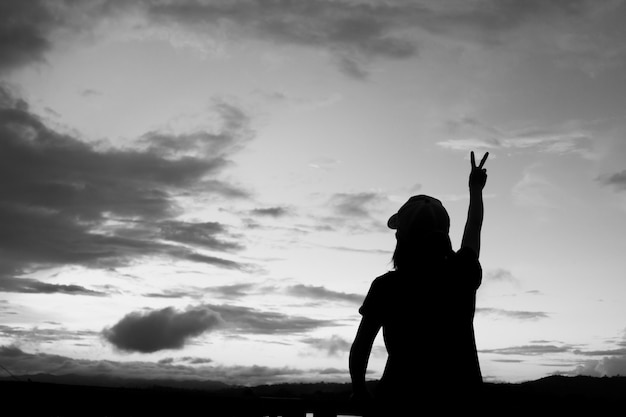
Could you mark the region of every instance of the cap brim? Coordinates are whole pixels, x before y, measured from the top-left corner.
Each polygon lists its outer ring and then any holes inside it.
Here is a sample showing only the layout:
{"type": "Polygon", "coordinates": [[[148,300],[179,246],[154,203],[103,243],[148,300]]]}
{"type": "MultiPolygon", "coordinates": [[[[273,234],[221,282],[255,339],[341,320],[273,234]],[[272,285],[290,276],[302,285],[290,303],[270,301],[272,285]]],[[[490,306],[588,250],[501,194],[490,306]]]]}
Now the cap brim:
{"type": "Polygon", "coordinates": [[[396,213],[390,217],[387,223],[387,226],[391,229],[397,229],[398,227],[398,214],[396,213]]]}

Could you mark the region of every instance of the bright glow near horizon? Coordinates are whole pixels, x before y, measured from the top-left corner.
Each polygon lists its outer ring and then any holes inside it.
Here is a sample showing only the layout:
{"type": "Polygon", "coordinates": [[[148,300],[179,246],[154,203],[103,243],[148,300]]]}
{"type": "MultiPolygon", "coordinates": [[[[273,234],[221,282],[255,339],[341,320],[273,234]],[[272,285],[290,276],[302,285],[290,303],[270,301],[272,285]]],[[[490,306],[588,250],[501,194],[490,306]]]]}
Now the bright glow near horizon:
{"type": "MultiPolygon", "coordinates": [[[[74,373],[148,377],[210,379],[247,384],[293,381],[347,381],[347,354],[359,321],[358,308],[373,279],[390,268],[394,234],[384,228],[387,219],[411,194],[424,193],[440,198],[451,215],[453,247],[458,248],[466,214],[469,151],[490,152],[481,260],[484,273],[474,324],[484,380],[517,382],[555,374],[617,375],[626,373],[625,241],[626,231],[626,53],[626,1],[580,1],[566,7],[557,2],[435,1],[291,1],[153,1],[119,2],[90,0],[70,5],[63,1],[5,2],[0,23],[2,33],[21,28],[32,37],[0,40],[1,108],[0,165],[0,363],[15,374],[74,373]],[[156,338],[148,320],[179,330],[156,338]],[[145,344],[132,336],[145,334],[145,344]]],[[[380,336],[370,362],[371,378],[380,376],[386,357],[380,336]]],[[[433,346],[428,362],[453,360],[437,355],[437,340],[421,340],[433,346]]]]}

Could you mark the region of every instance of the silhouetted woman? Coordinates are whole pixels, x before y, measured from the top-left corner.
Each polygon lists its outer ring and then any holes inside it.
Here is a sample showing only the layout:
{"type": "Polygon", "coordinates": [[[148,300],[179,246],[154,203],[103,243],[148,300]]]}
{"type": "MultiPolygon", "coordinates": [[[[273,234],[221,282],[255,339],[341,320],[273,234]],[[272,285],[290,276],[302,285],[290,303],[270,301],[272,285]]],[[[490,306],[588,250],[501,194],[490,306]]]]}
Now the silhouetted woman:
{"type": "Polygon", "coordinates": [[[470,199],[468,213],[460,250],[453,251],[449,236],[450,219],[447,212],[439,200],[425,195],[412,196],[388,221],[388,226],[396,231],[396,247],[393,255],[394,269],[374,280],[359,312],[363,315],[350,354],[349,366],[353,387],[353,400],[367,410],[370,415],[412,415],[419,410],[450,411],[474,406],[471,402],[479,392],[482,380],[476,349],[473,324],[476,292],[481,282],[482,270],[478,259],[483,218],[483,204],[482,191],[486,183],[487,175],[483,166],[488,156],[487,152],[477,167],[472,151],[469,184],[470,199]],[[388,357],[385,369],[372,397],[366,387],[365,375],[373,341],[382,326],[388,357]]]}

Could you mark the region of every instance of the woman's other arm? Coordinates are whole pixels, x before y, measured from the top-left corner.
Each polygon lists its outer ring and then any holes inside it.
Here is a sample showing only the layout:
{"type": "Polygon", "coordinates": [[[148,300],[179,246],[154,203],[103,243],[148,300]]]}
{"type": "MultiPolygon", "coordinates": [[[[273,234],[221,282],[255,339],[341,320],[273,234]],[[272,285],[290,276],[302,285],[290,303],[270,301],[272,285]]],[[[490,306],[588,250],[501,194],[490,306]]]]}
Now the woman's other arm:
{"type": "Polygon", "coordinates": [[[366,382],[365,377],[368,363],[373,343],[381,327],[379,323],[365,316],[363,316],[354,341],[350,350],[349,363],[350,376],[352,381],[353,399],[358,402],[367,401],[371,398],[366,386],[366,382]]]}

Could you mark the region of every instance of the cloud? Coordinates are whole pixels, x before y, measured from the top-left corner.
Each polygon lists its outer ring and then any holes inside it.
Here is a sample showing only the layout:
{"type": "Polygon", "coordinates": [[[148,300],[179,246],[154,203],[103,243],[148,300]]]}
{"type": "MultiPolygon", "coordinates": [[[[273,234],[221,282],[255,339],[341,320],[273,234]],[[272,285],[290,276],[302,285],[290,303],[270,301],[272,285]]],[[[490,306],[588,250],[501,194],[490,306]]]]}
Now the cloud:
{"type": "Polygon", "coordinates": [[[331,195],[328,199],[325,205],[325,210],[329,213],[325,216],[319,216],[318,221],[321,228],[333,230],[338,229],[348,229],[353,232],[367,232],[387,231],[385,215],[382,210],[388,202],[388,198],[383,194],[376,192],[354,192],[352,193],[336,193],[331,195]]]}
{"type": "Polygon", "coordinates": [[[81,90],[79,94],[83,97],[87,98],[92,97],[101,96],[103,93],[99,91],[94,89],[87,88],[82,90],[81,90]]]}
{"type": "Polygon", "coordinates": [[[35,382],[37,374],[94,376],[104,382],[109,378],[122,378],[121,383],[125,379],[135,381],[139,379],[165,384],[177,381],[216,381],[235,385],[248,386],[286,382],[298,382],[328,380],[331,376],[346,383],[346,370],[339,372],[328,368],[314,369],[297,369],[289,367],[271,367],[254,365],[246,366],[227,366],[216,364],[208,358],[185,357],[181,358],[165,358],[157,362],[137,361],[123,361],[77,359],[43,352],[29,353],[14,345],[0,346],[0,363],[14,375],[31,377],[35,382]]]}
{"type": "Polygon", "coordinates": [[[54,15],[43,0],[35,0],[27,2],[16,0],[7,0],[0,3],[0,73],[34,62],[43,62],[45,53],[51,48],[51,43],[48,38],[49,32],[56,24],[54,15]]]}
{"type": "MultiPolygon", "coordinates": [[[[145,11],[151,21],[158,24],[173,24],[183,29],[204,32],[218,28],[236,37],[245,37],[279,44],[322,49],[333,53],[343,72],[357,78],[364,78],[368,73],[355,56],[362,60],[378,57],[393,59],[402,59],[416,56],[417,48],[415,42],[402,36],[401,29],[409,26],[409,20],[405,18],[408,6],[338,1],[305,1],[269,2],[255,1],[206,2],[202,3],[192,1],[152,3],[145,4],[145,11]]],[[[418,7],[409,7],[412,11],[418,7]]]]}
{"type": "Polygon", "coordinates": [[[534,171],[535,166],[525,169],[522,177],[511,189],[511,194],[514,202],[521,206],[542,210],[542,211],[555,209],[561,205],[564,200],[560,199],[563,195],[562,191],[556,185],[541,174],[534,171]]]}
{"type": "Polygon", "coordinates": [[[612,187],[619,191],[622,191],[626,190],[626,170],[598,177],[597,180],[604,185],[612,187]]]}
{"type": "MultiPolygon", "coordinates": [[[[98,332],[86,330],[70,330],[60,327],[51,327],[33,326],[29,328],[16,326],[0,325],[0,336],[8,338],[21,345],[30,344],[39,345],[45,343],[51,343],[61,341],[71,341],[75,343],[87,340],[91,341],[98,336],[98,332]]],[[[45,323],[56,326],[56,323],[45,323]]]]}
{"type": "Polygon", "coordinates": [[[182,298],[187,297],[200,299],[206,295],[210,294],[212,298],[219,298],[229,300],[238,300],[249,295],[256,294],[266,294],[269,292],[276,291],[276,288],[270,285],[262,285],[251,283],[239,283],[235,284],[207,287],[187,287],[176,289],[171,289],[165,290],[159,293],[153,293],[143,294],[147,297],[162,298],[182,298]]]}
{"type": "Polygon", "coordinates": [[[264,311],[252,308],[240,306],[214,305],[207,307],[220,314],[224,322],[224,326],[227,331],[246,334],[301,334],[322,327],[335,325],[333,321],[327,320],[315,319],[299,316],[293,316],[271,311],[264,311]]]}
{"type": "Polygon", "coordinates": [[[294,296],[311,298],[326,301],[340,301],[358,304],[363,303],[363,295],[333,291],[321,286],[314,286],[300,284],[294,285],[287,288],[287,293],[294,296]]]}
{"type": "Polygon", "coordinates": [[[188,364],[193,365],[213,363],[213,360],[209,358],[196,357],[184,356],[185,357],[176,358],[170,357],[162,359],[157,362],[160,364],[175,364],[173,363],[182,364],[188,364]]]}
{"type": "Polygon", "coordinates": [[[585,360],[576,367],[573,373],[579,375],[586,375],[599,377],[602,376],[621,376],[626,375],[626,337],[622,336],[613,343],[614,347],[606,349],[594,350],[588,350],[578,349],[574,350],[574,354],[585,357],[603,357],[599,359],[591,359],[585,360]]]}
{"type": "Polygon", "coordinates": [[[25,278],[0,278],[0,292],[27,293],[37,293],[50,294],[55,293],[73,295],[102,296],[108,295],[105,293],[89,289],[79,285],[71,284],[55,284],[47,283],[33,279],[25,278]]]}
{"type": "Polygon", "coordinates": [[[562,353],[571,352],[572,347],[567,345],[562,346],[550,345],[524,345],[522,346],[517,346],[495,349],[482,349],[478,352],[485,353],[490,353],[504,355],[512,355],[533,356],[557,353],[562,353]]]}
{"type": "Polygon", "coordinates": [[[487,281],[507,283],[518,284],[519,282],[517,278],[513,275],[511,271],[501,268],[497,268],[495,269],[486,271],[484,276],[487,281]]]}
{"type": "Polygon", "coordinates": [[[268,2],[260,0],[236,1],[226,2],[204,2],[186,1],[151,3],[143,3],[146,16],[155,24],[174,25],[182,30],[200,33],[213,39],[236,38],[250,38],[280,45],[291,45],[328,51],[341,71],[357,80],[368,77],[368,63],[374,59],[400,60],[418,56],[421,45],[433,37],[474,44],[491,48],[504,45],[517,47],[516,52],[539,51],[553,59],[555,64],[592,70],[606,68],[623,59],[626,50],[621,44],[624,37],[617,18],[623,10],[621,2],[606,4],[584,0],[550,2],[489,0],[477,2],[452,1],[444,2],[416,2],[396,1],[380,2],[340,0],[336,1],[320,1],[295,0],[279,2],[268,2]],[[569,37],[562,34],[574,34],[569,37]]]}
{"type": "Polygon", "coordinates": [[[141,311],[129,313],[113,326],[103,329],[102,334],[104,339],[120,350],[132,352],[149,353],[167,349],[181,349],[189,339],[218,329],[230,334],[301,334],[325,326],[333,325],[333,321],[313,319],[305,317],[287,315],[282,313],[263,311],[248,307],[221,305],[201,305],[180,311],[170,307],[158,310],[141,311]]]}
{"type": "Polygon", "coordinates": [[[590,351],[576,350],[573,352],[580,355],[589,356],[626,356],[626,348],[617,348],[619,349],[596,350],[590,351]]]}
{"type": "Polygon", "coordinates": [[[278,218],[286,216],[290,214],[291,210],[288,208],[280,206],[274,206],[276,207],[261,208],[257,208],[250,210],[250,214],[254,216],[269,217],[278,218]]]}
{"type": "Polygon", "coordinates": [[[536,320],[540,319],[549,318],[549,314],[544,312],[532,311],[521,311],[509,310],[494,308],[476,308],[476,312],[480,314],[522,320],[536,320]]]}
{"type": "Polygon", "coordinates": [[[594,360],[586,361],[576,367],[573,373],[580,375],[585,375],[598,377],[611,376],[621,376],[626,375],[626,355],[616,356],[605,357],[599,360],[594,360]]]}
{"type": "Polygon", "coordinates": [[[215,250],[222,251],[238,250],[244,247],[238,242],[232,241],[228,241],[218,238],[222,235],[229,235],[228,228],[224,225],[217,222],[201,222],[197,223],[169,220],[158,223],[159,231],[159,236],[164,239],[170,241],[188,244],[198,247],[215,250]]]}
{"type": "Polygon", "coordinates": [[[573,153],[585,158],[592,157],[593,136],[587,129],[578,122],[569,122],[562,126],[542,127],[534,127],[518,129],[503,129],[499,127],[489,125],[471,117],[465,116],[460,118],[446,121],[445,126],[446,132],[455,138],[438,142],[439,146],[447,149],[467,152],[472,150],[485,151],[500,150],[510,152],[521,152],[526,151],[560,155],[573,153]]]}
{"type": "MultiPolygon", "coordinates": [[[[225,43],[247,40],[326,51],[342,73],[358,80],[368,77],[370,63],[375,59],[399,60],[417,57],[423,44],[434,38],[469,43],[491,48],[506,45],[517,52],[539,51],[557,65],[580,69],[592,74],[623,63],[626,51],[623,45],[625,36],[619,16],[623,15],[625,5],[621,2],[596,2],[585,0],[544,2],[487,0],[476,2],[453,1],[433,2],[326,0],[294,0],[273,2],[264,0],[198,1],[194,0],[138,1],[131,2],[91,0],[72,2],[64,0],[33,1],[5,0],[0,7],[0,72],[45,60],[46,53],[53,49],[61,32],[75,35],[94,34],[101,25],[110,31],[110,22],[131,20],[134,35],[165,38],[175,46],[194,47],[203,52],[223,50],[225,43]]],[[[122,26],[117,29],[116,34],[129,28],[122,26]]]]}
{"type": "Polygon", "coordinates": [[[343,216],[357,217],[364,218],[370,217],[370,209],[371,205],[377,203],[381,197],[379,194],[372,192],[363,192],[359,193],[340,193],[334,194],[331,198],[331,204],[335,212],[343,216]]]}
{"type": "Polygon", "coordinates": [[[208,308],[191,308],[184,311],[178,311],[170,307],[146,312],[134,312],[127,315],[112,327],[104,329],[102,333],[104,338],[118,349],[130,352],[150,353],[165,349],[179,349],[183,347],[189,338],[198,336],[203,333],[218,328],[222,323],[221,316],[208,308]]]}
{"type": "MultiPolygon", "coordinates": [[[[27,103],[13,95],[6,86],[0,85],[0,187],[3,197],[0,204],[0,273],[4,276],[14,276],[34,266],[42,265],[79,264],[92,267],[101,267],[117,265],[142,256],[160,255],[227,268],[247,268],[237,262],[201,253],[197,250],[234,251],[242,248],[239,238],[224,225],[213,222],[184,222],[175,219],[182,211],[178,198],[182,195],[240,198],[245,193],[218,178],[229,164],[226,157],[238,149],[249,136],[247,116],[228,105],[221,104],[215,109],[223,123],[219,132],[204,135],[173,145],[179,137],[164,134],[144,136],[138,143],[144,147],[102,149],[68,134],[56,132],[29,110],[27,103]]],[[[50,291],[52,287],[24,282],[22,287],[50,291]]],[[[57,288],[58,292],[79,293],[79,288],[57,288]]],[[[3,286],[18,288],[15,282],[3,286]]]]}
{"type": "Polygon", "coordinates": [[[325,351],[328,356],[338,356],[347,352],[350,350],[352,343],[348,341],[337,335],[334,335],[329,338],[324,339],[320,338],[307,338],[302,340],[302,341],[315,349],[325,351]]]}

